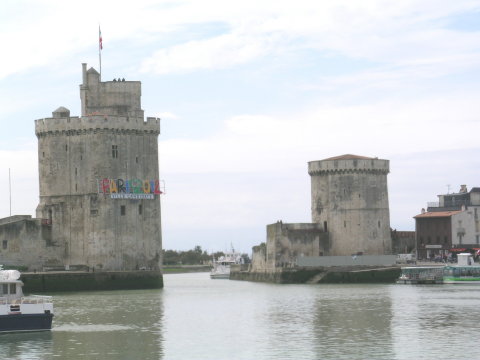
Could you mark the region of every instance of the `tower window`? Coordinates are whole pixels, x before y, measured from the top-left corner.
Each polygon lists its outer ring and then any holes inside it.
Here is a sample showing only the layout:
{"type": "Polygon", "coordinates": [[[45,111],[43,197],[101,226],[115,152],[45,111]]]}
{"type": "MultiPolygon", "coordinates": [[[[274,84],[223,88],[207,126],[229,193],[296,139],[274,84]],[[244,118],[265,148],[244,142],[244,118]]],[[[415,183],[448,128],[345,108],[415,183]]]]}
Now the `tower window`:
{"type": "Polygon", "coordinates": [[[138,155],[135,159],[136,163],[138,163],[138,155]]]}
{"type": "Polygon", "coordinates": [[[125,216],[126,214],[126,207],[125,205],[121,205],[120,210],[120,214],[121,216],[125,216]]]}
{"type": "Polygon", "coordinates": [[[65,145],[65,151],[68,151],[68,145],[65,145]]]}
{"type": "Polygon", "coordinates": [[[114,158],[118,158],[118,146],[116,145],[112,145],[112,157],[114,158]]]}
{"type": "Polygon", "coordinates": [[[75,176],[77,176],[78,172],[76,167],[75,170],[75,176]]]}
{"type": "Polygon", "coordinates": [[[8,245],[8,240],[3,240],[2,243],[2,247],[3,249],[7,249],[8,245]]]}
{"type": "Polygon", "coordinates": [[[141,203],[140,205],[139,203],[138,210],[139,215],[142,215],[143,211],[143,207],[141,203]]]}

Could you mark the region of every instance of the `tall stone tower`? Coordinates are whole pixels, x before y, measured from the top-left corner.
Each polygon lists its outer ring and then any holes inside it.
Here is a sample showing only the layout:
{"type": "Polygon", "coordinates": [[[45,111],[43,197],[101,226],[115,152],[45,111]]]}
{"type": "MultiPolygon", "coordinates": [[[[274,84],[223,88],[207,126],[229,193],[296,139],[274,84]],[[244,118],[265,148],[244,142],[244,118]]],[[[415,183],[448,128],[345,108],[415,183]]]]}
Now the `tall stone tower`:
{"type": "Polygon", "coordinates": [[[353,155],[344,155],[319,161],[313,161],[308,163],[308,170],[311,180],[312,222],[322,224],[325,231],[329,231],[330,241],[330,250],[329,255],[346,255],[360,253],[371,255],[389,254],[391,250],[391,243],[387,179],[389,171],[389,161],[379,159],[353,155]]]}
{"type": "Polygon", "coordinates": [[[85,266],[99,270],[110,270],[161,269],[161,218],[159,177],[158,136],[160,132],[160,119],[150,117],[144,120],[144,113],[141,107],[141,82],[118,80],[102,82],[98,71],[82,63],[83,81],[80,87],[81,117],[72,117],[69,110],[62,107],[53,112],[52,118],[36,120],[35,125],[38,142],[40,201],[36,211],[38,218],[46,219],[51,224],[52,240],[58,252],[58,262],[66,267],[85,266]]]}

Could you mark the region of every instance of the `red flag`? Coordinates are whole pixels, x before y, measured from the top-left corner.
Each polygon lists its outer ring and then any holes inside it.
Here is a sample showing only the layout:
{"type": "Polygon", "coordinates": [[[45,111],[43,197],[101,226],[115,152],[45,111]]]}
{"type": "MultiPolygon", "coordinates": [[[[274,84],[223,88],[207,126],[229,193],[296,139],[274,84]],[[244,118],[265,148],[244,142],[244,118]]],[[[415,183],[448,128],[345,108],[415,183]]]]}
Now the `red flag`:
{"type": "Polygon", "coordinates": [[[101,51],[103,48],[102,36],[100,26],[99,29],[99,47],[101,51]]]}

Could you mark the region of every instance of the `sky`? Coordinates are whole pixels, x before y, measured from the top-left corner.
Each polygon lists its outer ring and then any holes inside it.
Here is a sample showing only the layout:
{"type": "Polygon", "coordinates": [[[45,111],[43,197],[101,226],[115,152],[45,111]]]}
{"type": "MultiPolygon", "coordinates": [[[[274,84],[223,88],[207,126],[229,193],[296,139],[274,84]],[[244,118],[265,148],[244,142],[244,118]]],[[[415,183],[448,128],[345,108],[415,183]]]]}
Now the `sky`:
{"type": "Polygon", "coordinates": [[[469,188],[480,185],[480,1],[458,0],[389,1],[381,0],[282,1],[178,0],[159,1],[151,0],[123,1],[5,0],[0,2],[0,185],[0,218],[18,214],[35,216],[39,193],[35,120],[49,117],[60,105],[69,108],[73,117],[80,115],[81,63],[99,70],[98,31],[100,25],[103,39],[101,78],[105,81],[119,77],[142,82],[142,106],[146,115],[162,118],[159,140],[160,177],[165,183],[165,194],[161,196],[163,244],[164,249],[188,250],[197,245],[210,252],[227,250],[231,247],[251,254],[251,247],[266,240],[266,225],[276,222],[311,222],[310,181],[306,163],[344,154],[353,154],[391,160],[388,180],[391,227],[398,230],[414,230],[414,217],[440,194],[457,192],[463,183],[469,188]]]}

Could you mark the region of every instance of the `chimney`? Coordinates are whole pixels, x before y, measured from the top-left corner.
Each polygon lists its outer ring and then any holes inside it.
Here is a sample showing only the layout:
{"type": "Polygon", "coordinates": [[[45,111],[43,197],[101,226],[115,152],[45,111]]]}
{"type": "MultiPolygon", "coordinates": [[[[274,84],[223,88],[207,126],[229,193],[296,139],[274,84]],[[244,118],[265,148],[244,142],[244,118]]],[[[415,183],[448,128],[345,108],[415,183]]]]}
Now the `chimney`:
{"type": "Polygon", "coordinates": [[[465,193],[469,192],[467,190],[467,185],[461,185],[459,193],[465,193]]]}

